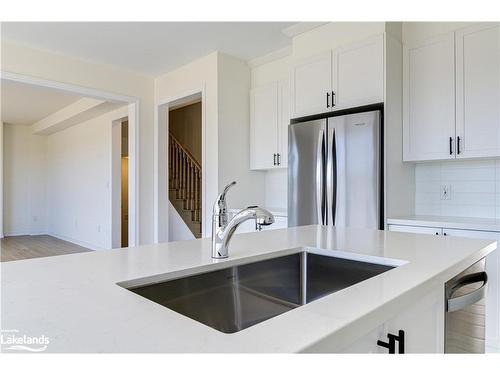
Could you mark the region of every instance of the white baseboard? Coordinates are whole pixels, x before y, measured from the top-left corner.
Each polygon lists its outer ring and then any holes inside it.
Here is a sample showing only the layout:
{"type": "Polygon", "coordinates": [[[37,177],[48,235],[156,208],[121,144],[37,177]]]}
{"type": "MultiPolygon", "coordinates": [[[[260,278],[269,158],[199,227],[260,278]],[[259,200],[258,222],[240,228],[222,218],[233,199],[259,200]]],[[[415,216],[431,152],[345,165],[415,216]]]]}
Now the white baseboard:
{"type": "Polygon", "coordinates": [[[57,234],[52,232],[48,232],[47,234],[53,237],[81,246],[89,249],[92,250],[98,251],[99,250],[107,250],[104,248],[102,248],[86,242],[77,240],[66,236],[57,234]]]}
{"type": "Polygon", "coordinates": [[[64,241],[70,242],[76,245],[84,247],[88,249],[97,251],[98,250],[107,250],[105,249],[86,242],[77,240],[69,237],[52,232],[48,231],[42,232],[8,232],[4,233],[5,237],[14,236],[19,236],[42,235],[48,235],[60,239],[64,241]]]}

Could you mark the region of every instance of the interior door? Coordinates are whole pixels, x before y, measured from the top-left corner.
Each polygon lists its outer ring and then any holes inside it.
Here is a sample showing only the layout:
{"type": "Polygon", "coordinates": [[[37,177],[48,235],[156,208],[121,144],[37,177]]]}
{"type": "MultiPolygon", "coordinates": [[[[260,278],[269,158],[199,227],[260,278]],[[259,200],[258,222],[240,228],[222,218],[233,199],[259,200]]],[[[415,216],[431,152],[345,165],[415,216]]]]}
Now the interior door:
{"type": "Polygon", "coordinates": [[[332,58],[330,49],[320,54],[297,61],[293,65],[291,71],[292,97],[292,114],[293,118],[326,112],[331,110],[331,101],[332,73],[331,62],[332,58]]]}
{"type": "Polygon", "coordinates": [[[456,114],[457,122],[456,126],[457,132],[457,158],[478,157],[493,157],[500,156],[500,24],[490,24],[470,27],[456,32],[457,70],[457,101],[456,114]]]}
{"type": "Polygon", "coordinates": [[[335,93],[335,110],[340,109],[382,102],[384,97],[384,56],[383,35],[378,35],[367,40],[341,48],[335,50],[333,54],[333,89],[335,93]]]}
{"type": "Polygon", "coordinates": [[[277,159],[278,129],[278,85],[276,81],[270,84],[264,85],[251,90],[251,169],[270,169],[275,167],[277,159]]]}
{"type": "Polygon", "coordinates": [[[404,46],[403,59],[403,111],[404,115],[403,132],[404,149],[403,156],[405,161],[449,159],[455,157],[454,149],[455,133],[455,64],[454,33],[450,33],[418,43],[404,46]]]}
{"type": "Polygon", "coordinates": [[[325,223],[326,208],[326,201],[324,196],[325,188],[326,139],[326,119],[299,123],[290,125],[289,132],[288,175],[288,227],[325,223]]]}

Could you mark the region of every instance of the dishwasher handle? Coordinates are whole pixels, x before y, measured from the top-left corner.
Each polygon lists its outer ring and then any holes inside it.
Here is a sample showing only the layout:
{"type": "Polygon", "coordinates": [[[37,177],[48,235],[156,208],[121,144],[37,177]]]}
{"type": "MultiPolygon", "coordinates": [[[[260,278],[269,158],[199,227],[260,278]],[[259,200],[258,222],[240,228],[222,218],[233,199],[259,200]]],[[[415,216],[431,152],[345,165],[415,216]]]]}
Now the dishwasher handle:
{"type": "Polygon", "coordinates": [[[486,293],[488,278],[487,274],[485,271],[466,275],[457,280],[455,284],[451,289],[450,294],[450,298],[459,289],[467,285],[479,282],[483,283],[480,287],[473,291],[464,295],[457,297],[447,299],[447,312],[454,312],[462,309],[479,301],[485,297],[486,293]]]}

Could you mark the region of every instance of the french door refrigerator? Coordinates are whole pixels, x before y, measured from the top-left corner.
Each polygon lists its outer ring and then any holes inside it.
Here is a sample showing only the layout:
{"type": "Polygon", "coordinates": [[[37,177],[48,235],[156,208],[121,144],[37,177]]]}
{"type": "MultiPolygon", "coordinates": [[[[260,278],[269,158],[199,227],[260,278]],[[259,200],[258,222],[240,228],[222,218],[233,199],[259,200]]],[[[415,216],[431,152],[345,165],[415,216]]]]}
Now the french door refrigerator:
{"type": "Polygon", "coordinates": [[[301,122],[292,121],[289,127],[288,182],[288,227],[314,224],[334,226],[383,229],[383,204],[381,128],[381,112],[377,110],[338,116],[330,113],[330,117],[301,122]]]}

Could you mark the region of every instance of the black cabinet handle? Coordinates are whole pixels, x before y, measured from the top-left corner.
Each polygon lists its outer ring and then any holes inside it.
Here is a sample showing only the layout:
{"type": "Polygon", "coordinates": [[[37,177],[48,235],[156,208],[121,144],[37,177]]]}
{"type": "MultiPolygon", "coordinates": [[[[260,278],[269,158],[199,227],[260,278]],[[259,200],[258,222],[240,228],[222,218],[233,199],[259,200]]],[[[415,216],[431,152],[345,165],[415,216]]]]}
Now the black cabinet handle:
{"type": "Polygon", "coordinates": [[[327,106],[325,107],[330,108],[330,95],[328,92],[326,95],[327,100],[326,98],[326,100],[327,106]]]}
{"type": "Polygon", "coordinates": [[[336,98],[335,100],[336,96],[336,94],[333,90],[332,93],[332,107],[335,107],[336,105],[336,98]]]}
{"type": "Polygon", "coordinates": [[[460,142],[461,140],[459,136],[457,136],[457,154],[460,154],[461,153],[460,148],[460,142]]]}
{"type": "Polygon", "coordinates": [[[434,234],[439,235],[439,233],[437,232],[434,234]]]}
{"type": "Polygon", "coordinates": [[[273,155],[273,165],[276,166],[276,161],[277,155],[275,152],[273,155]]]}
{"type": "Polygon", "coordinates": [[[449,152],[451,156],[453,153],[452,145],[453,139],[452,137],[449,137],[449,152]]]}
{"type": "Polygon", "coordinates": [[[277,156],[277,165],[279,166],[281,163],[280,157],[280,153],[278,153],[277,156]]]}
{"type": "Polygon", "coordinates": [[[394,337],[389,337],[389,334],[388,337],[389,340],[390,341],[386,342],[379,340],[377,341],[377,345],[385,348],[388,349],[388,353],[391,354],[395,354],[395,341],[394,337]]]}
{"type": "Polygon", "coordinates": [[[388,338],[388,342],[386,342],[379,340],[377,341],[377,345],[388,349],[390,355],[391,354],[395,354],[396,352],[396,342],[398,342],[398,354],[404,354],[405,352],[405,334],[404,330],[399,330],[397,336],[389,333],[387,336],[388,338]]]}

